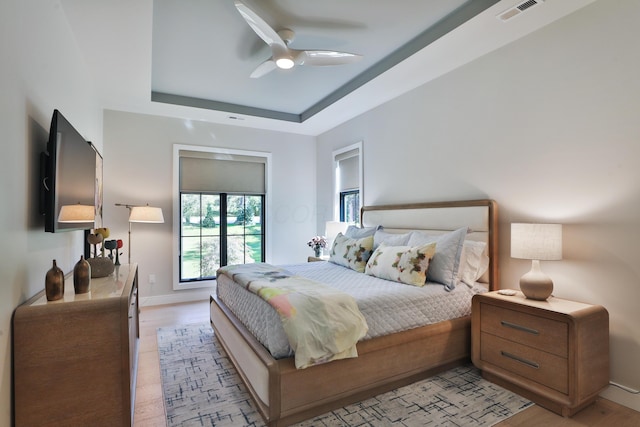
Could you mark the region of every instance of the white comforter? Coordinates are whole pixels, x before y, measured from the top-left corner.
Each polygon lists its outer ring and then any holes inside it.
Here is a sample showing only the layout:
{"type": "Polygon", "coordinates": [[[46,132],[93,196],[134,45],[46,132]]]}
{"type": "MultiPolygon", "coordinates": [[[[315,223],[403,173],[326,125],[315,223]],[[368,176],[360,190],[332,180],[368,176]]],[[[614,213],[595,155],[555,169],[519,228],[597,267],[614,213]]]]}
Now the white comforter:
{"type": "MultiPolygon", "coordinates": [[[[332,286],[354,297],[369,329],[363,340],[411,329],[425,325],[469,315],[471,311],[471,298],[475,293],[484,292],[486,288],[479,286],[471,288],[463,284],[459,285],[451,292],[446,292],[443,286],[438,284],[428,285],[420,288],[376,278],[327,262],[313,262],[302,264],[283,266],[288,271],[332,286]]],[[[276,358],[291,357],[293,353],[276,311],[260,298],[223,276],[218,278],[217,295],[232,311],[247,328],[269,351],[276,358]]]]}
{"type": "Polygon", "coordinates": [[[258,296],[271,305],[279,315],[290,346],[294,350],[296,368],[300,369],[334,360],[357,357],[356,343],[368,332],[366,322],[353,297],[336,289],[302,276],[294,275],[282,268],[263,263],[226,266],[218,270],[218,277],[225,275],[252,293],[258,296]]]}

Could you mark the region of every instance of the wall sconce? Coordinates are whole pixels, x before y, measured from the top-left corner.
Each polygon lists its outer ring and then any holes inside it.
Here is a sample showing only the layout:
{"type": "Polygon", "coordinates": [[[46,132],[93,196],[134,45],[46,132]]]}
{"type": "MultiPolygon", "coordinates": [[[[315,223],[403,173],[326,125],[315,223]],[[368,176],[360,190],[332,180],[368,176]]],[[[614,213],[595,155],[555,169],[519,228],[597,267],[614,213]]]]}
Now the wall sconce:
{"type": "Polygon", "coordinates": [[[527,298],[537,300],[546,300],[551,294],[553,290],[553,282],[540,268],[539,260],[562,260],[562,224],[537,224],[511,223],[511,258],[528,259],[532,260],[532,266],[530,271],[520,278],[520,289],[527,298]]]}
{"type": "Polygon", "coordinates": [[[128,249],[128,263],[131,264],[131,223],[135,222],[140,223],[164,223],[164,217],[161,208],[157,207],[152,207],[148,205],[140,206],[116,203],[115,205],[125,207],[129,210],[128,249]]]}
{"type": "Polygon", "coordinates": [[[93,223],[95,220],[95,207],[91,205],[86,205],[76,204],[74,205],[63,205],[60,210],[58,218],[58,222],[63,223],[93,223]]]}

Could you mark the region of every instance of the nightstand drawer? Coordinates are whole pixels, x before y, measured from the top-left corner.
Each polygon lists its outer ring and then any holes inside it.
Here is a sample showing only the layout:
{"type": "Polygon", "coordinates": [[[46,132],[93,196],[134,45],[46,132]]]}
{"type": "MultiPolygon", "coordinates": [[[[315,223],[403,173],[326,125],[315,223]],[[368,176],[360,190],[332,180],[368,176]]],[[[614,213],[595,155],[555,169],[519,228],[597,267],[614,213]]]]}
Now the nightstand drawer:
{"type": "Polygon", "coordinates": [[[568,370],[567,359],[483,332],[481,338],[480,356],[482,360],[521,376],[568,395],[568,370]]]}
{"type": "Polygon", "coordinates": [[[482,313],[481,330],[500,337],[544,351],[551,353],[564,358],[568,357],[568,325],[564,322],[536,316],[488,304],[481,304],[482,313]]]}

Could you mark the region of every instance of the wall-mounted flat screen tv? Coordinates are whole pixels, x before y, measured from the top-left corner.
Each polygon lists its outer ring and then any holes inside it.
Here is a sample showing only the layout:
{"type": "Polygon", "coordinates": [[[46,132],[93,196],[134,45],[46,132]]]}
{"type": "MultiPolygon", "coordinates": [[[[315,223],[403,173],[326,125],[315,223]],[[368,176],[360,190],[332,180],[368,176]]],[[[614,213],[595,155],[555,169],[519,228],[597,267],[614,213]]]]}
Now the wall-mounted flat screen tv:
{"type": "Polygon", "coordinates": [[[55,110],[53,114],[46,150],[41,156],[41,212],[45,217],[45,231],[54,232],[91,229],[95,227],[96,217],[100,218],[101,214],[102,184],[102,158],[94,146],[84,139],[81,135],[59,111],[55,110]],[[95,209],[93,219],[80,222],[60,222],[59,217],[62,207],[71,205],[91,206],[95,209]]]}

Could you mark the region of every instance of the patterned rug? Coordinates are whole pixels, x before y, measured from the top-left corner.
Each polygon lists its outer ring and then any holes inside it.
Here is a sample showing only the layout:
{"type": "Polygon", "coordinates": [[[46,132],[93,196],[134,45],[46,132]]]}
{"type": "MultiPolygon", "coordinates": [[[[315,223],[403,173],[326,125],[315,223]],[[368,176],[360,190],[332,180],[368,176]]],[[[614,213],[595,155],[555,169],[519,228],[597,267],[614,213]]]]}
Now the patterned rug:
{"type": "MultiPolygon", "coordinates": [[[[168,426],[206,426],[260,427],[265,426],[241,380],[216,338],[209,323],[158,329],[158,347],[162,381],[168,426]]],[[[416,426],[491,426],[531,406],[531,402],[483,379],[475,367],[469,365],[452,369],[433,377],[322,415],[300,423],[295,427],[328,426],[358,426],[362,427],[395,426],[411,427],[416,426]]]]}

